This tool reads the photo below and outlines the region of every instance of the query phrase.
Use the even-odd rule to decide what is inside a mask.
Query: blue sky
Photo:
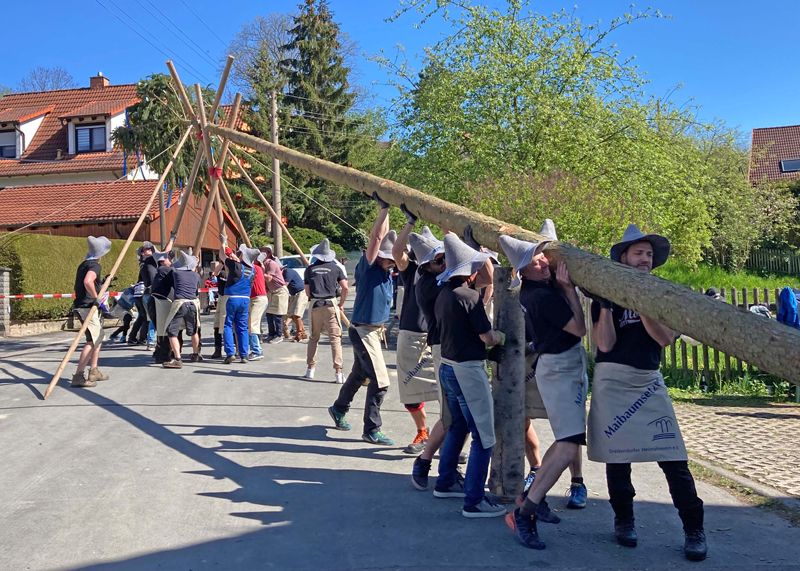
[[[745,143],[752,128],[800,123],[800,78],[795,63],[800,3],[796,0],[753,1],[749,0],[655,0],[650,5],[671,18],[645,21],[618,31],[613,39],[624,55],[634,55],[641,71],[651,82],[648,88],[653,95],[663,96],[680,86],[671,99],[678,104],[690,101],[699,107],[702,120],[720,119],[743,132]],[[88,84],[88,77],[101,70],[113,83],[129,83],[155,72],[164,72],[167,55],[176,61],[184,81],[216,84],[220,65],[228,44],[242,25],[261,13],[295,11],[296,1],[212,0],[84,0],[68,3],[52,0],[37,0],[30,2],[4,2],[3,19],[16,24],[5,28],[6,46],[19,46],[9,51],[0,68],[0,83],[14,87],[26,72],[37,66],[60,66],[68,70],[82,86]],[[354,62],[354,81],[370,94],[371,104],[387,104],[394,95],[387,72],[368,59],[382,50],[393,55],[398,44],[405,46],[405,54],[412,65],[419,62],[422,49],[443,36],[448,30],[438,19],[414,30],[415,17],[407,16],[392,24],[384,21],[397,8],[397,0],[329,0],[335,17],[344,31],[356,42],[359,54]],[[584,21],[608,20],[630,9],[630,2],[615,0],[586,0],[576,3],[541,0],[531,3],[538,11],[547,12],[562,8],[573,10]],[[502,0],[490,0],[491,5],[503,5]],[[179,26],[186,36],[173,31]]]

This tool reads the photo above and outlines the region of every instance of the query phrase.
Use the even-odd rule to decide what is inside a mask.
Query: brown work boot
[[[182,360],[173,358],[161,364],[163,368],[174,369],[178,369],[182,368]]]
[[[308,336],[304,328],[303,320],[299,317],[293,317],[292,319],[294,323],[296,331],[296,334],[294,338],[294,342],[305,342],[308,340]]]
[[[108,380],[109,376],[102,373],[102,371],[98,368],[90,368],[88,375],[88,380],[93,382],[104,381]]]
[[[87,388],[96,386],[96,382],[93,380],[85,378],[83,373],[78,373],[76,372],[73,376],[71,382],[71,387],[82,387]]]

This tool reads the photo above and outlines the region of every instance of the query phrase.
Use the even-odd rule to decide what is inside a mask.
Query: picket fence
[[[746,268],[753,270],[781,274],[796,275],[800,274],[800,255],[787,251],[771,249],[753,249],[746,263]]]

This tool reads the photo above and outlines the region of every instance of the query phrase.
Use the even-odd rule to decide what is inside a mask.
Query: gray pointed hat
[[[612,246],[610,253],[611,259],[615,261],[620,262],[621,255],[632,245],[638,242],[647,241],[653,246],[653,259],[652,268],[654,269],[664,264],[668,258],[671,248],[669,240],[665,237],[657,234],[646,234],[640,230],[636,224],[629,224],[624,233],[620,241]]]
[[[250,248],[243,244],[239,247],[240,256],[241,260],[244,264],[252,267],[258,258],[261,253],[258,249]]]
[[[394,230],[390,230],[383,239],[380,245],[378,250],[377,257],[391,260],[395,260],[392,251],[395,242],[397,238],[397,234]]]
[[[520,270],[532,262],[535,255],[549,242],[557,240],[557,236],[554,224],[551,219],[545,219],[539,233],[546,239],[538,242],[532,242],[520,240],[506,235],[501,235],[499,239],[501,246],[513,269],[519,274]],[[519,283],[518,277],[512,284],[512,287]]]
[[[321,243],[316,245],[312,247],[311,251],[311,255],[322,262],[329,262],[335,260],[336,252],[330,248],[330,242],[326,237]]]
[[[170,251],[159,251],[154,248],[151,256],[157,264],[162,261],[170,259]]]
[[[112,246],[111,241],[105,236],[96,237],[92,236],[87,236],[87,242],[88,250],[85,259],[89,260],[92,259],[96,260],[99,259],[110,251]]]
[[[469,276],[478,271],[491,256],[486,253],[476,251],[452,233],[448,233],[444,238],[444,244],[445,258],[447,261],[447,269],[436,277],[440,281],[448,281],[450,278],[460,276]]]
[[[173,265],[173,269],[175,270],[194,271],[198,265],[198,261],[197,257],[193,256],[186,251],[182,251],[177,255]]]
[[[443,242],[438,240],[430,233],[428,237],[424,233],[420,234],[412,232],[409,236],[409,243],[417,261],[418,266],[421,267],[434,259],[439,254],[444,252],[444,246]]]

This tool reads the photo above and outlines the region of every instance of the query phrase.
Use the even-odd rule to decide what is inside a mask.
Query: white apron
[[[267,295],[250,298],[249,313],[249,333],[259,335],[262,333],[261,328],[261,324],[263,316],[267,308],[268,302]]]
[[[288,310],[289,300],[289,294],[288,289],[285,285],[276,290],[268,293],[269,301],[266,311],[266,313],[274,315],[286,315]]]
[[[588,456],[590,460],[607,463],[653,462],[660,461],[684,461],[688,459],[686,449],[668,392],[660,372],[644,370],[616,363],[598,363],[594,369],[593,390],[589,413]]]
[[[525,388],[526,392],[525,399],[526,418],[539,418],[543,419],[548,417],[539,389],[534,368],[534,354],[526,355],[526,369],[527,373],[525,379]]]
[[[383,356],[381,344],[381,338],[382,326],[359,325],[352,327],[358,334],[370,358],[379,388],[386,388],[390,386],[390,380]]]
[[[196,313],[196,322],[199,328],[200,320],[200,304],[199,299],[189,300],[179,299],[171,302],[170,304],[168,301],[169,307],[166,313],[166,319],[164,325],[164,331],[163,335],[166,335],[166,329],[181,307],[186,303],[191,303],[194,305]],[[185,322],[182,318],[179,327],[179,331],[186,330]],[[158,306],[158,298],[157,301],[157,315],[160,321],[161,310]]]
[[[214,328],[217,329],[222,330],[224,327],[225,318],[226,314],[226,306],[228,297],[227,295],[223,295],[218,298],[216,305],[215,317],[214,322]]]
[[[455,362],[442,357],[442,363],[450,365],[453,369],[460,388],[463,394],[470,413],[475,423],[484,449],[491,448],[496,442],[494,419],[493,400],[489,378],[485,366],[485,361],[475,361]]]
[[[302,318],[308,305],[308,297],[304,290],[297,293],[297,294],[290,296],[286,316],[296,316]]]
[[[427,333],[422,333],[400,330],[397,339],[396,361],[398,381],[401,403],[406,404],[413,404],[423,402],[439,400],[439,390],[433,366],[433,356],[427,345]]]
[[[156,312],[156,332],[157,336],[162,337],[167,335],[166,330],[167,326],[169,323],[169,315],[171,311],[173,302],[168,299],[164,299],[154,296],[153,296]]]
[[[558,354],[541,353],[536,366],[536,383],[544,405],[556,440],[586,433],[586,401],[588,389],[588,379],[586,369],[586,354],[580,342]]]

